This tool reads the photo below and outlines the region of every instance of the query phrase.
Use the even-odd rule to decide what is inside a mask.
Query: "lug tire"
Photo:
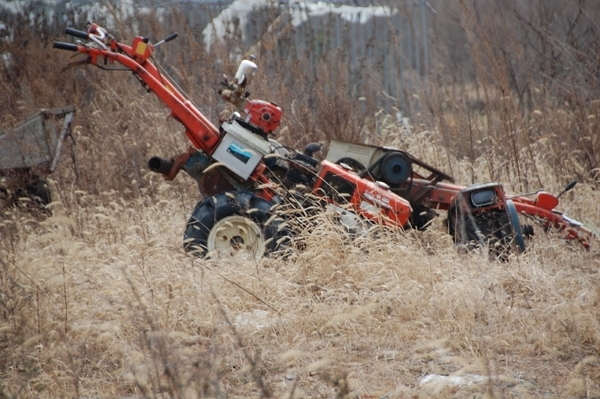
[[[188,221],[184,235],[184,249],[188,252],[200,257],[212,256],[222,259],[231,258],[258,259],[264,255],[278,250],[286,239],[287,232],[283,224],[283,220],[273,216],[271,211],[272,203],[248,191],[236,190],[217,194],[198,203]]]

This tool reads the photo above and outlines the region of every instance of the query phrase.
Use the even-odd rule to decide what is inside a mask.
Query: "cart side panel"
[[[31,117],[18,126],[0,134],[0,172],[4,169],[48,168],[53,158],[55,150],[59,140],[58,134],[52,123],[46,123],[46,113],[40,113]]]

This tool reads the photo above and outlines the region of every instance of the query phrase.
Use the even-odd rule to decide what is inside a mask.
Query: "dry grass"
[[[15,54],[14,64],[1,75],[0,127],[11,126],[37,110],[75,102],[79,113],[53,182],[52,217],[38,218],[21,207],[0,210],[0,398],[228,397],[361,398],[600,398],[600,264],[597,244],[590,252],[538,231],[526,253],[497,263],[478,253],[459,254],[443,230],[440,217],[427,232],[374,231],[368,237],[348,238],[327,214],[316,215],[311,229],[296,237],[299,248],[287,258],[265,258],[257,262],[221,262],[188,258],[182,248],[182,231],[198,194],[194,183],[182,175],[170,184],[145,169],[150,155],[173,156],[187,147],[179,125],[166,119],[166,109],[135,84],[130,75],[83,69],[59,72],[67,60],[64,53],[50,50],[47,35],[22,29],[19,42],[1,42],[1,50]],[[531,78],[531,107],[523,104],[506,81],[508,71],[499,60],[491,80],[486,80],[485,63],[493,59],[493,29],[488,31],[469,18],[469,6],[462,6],[462,22],[482,39],[468,50],[483,65],[474,82],[453,77],[445,66],[433,72],[439,83],[414,94],[411,131],[399,129],[393,118],[374,111],[376,94],[366,92],[363,103],[348,97],[343,84],[347,71],[322,59],[313,66],[329,87],[310,84],[311,69],[301,61],[270,66],[271,75],[256,77],[253,97],[275,99],[284,107],[286,118],[279,140],[296,148],[311,140],[326,142],[330,137],[357,138],[377,144],[395,145],[454,175],[460,184],[497,180],[513,193],[543,188],[556,194],[574,176],[582,183],[561,198],[561,208],[578,220],[600,224],[600,206],[595,146],[600,108],[582,94],[566,106],[551,84]],[[205,54],[190,27],[181,46],[163,48],[171,70],[213,121],[223,107],[217,105],[215,86],[222,73],[236,70],[225,45]],[[430,374],[489,378],[471,385],[419,384],[420,377]],[[471,108],[471,100],[486,99],[484,111]],[[171,31],[152,25],[154,36],[162,37]],[[524,80],[538,72],[527,70]],[[124,26],[121,35],[131,37]]]
[[[287,259],[266,258],[257,263],[220,262],[187,258],[182,251],[180,237],[191,204],[174,195],[166,183],[156,182],[156,190],[164,199],[155,203],[145,198],[124,201],[116,192],[91,195],[77,191],[74,211],[67,212],[60,203],[53,204],[54,216],[40,222],[16,210],[7,212],[1,225],[4,238],[1,245],[2,273],[2,389],[6,397],[173,397],[258,396],[331,397],[347,388],[353,397],[485,397],[591,397],[599,395],[600,293],[598,251],[586,252],[553,238],[538,236],[528,252],[503,263],[486,261],[479,253],[459,254],[438,227],[419,236],[389,231],[351,241],[324,215],[310,236],[301,237],[307,246]],[[463,387],[419,386],[419,378],[429,374],[477,374],[491,377],[491,383]]]

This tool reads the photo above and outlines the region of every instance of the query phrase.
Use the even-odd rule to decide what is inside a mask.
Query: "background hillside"
[[[189,258],[183,253],[181,239],[185,222],[199,197],[195,183],[184,175],[169,183],[146,169],[149,156],[173,156],[188,147],[180,125],[167,119],[168,111],[127,72],[108,72],[86,66],[61,71],[73,54],[52,49],[53,40],[68,41],[62,32],[67,25],[83,30],[89,17],[106,26],[125,43],[140,33],[155,42],[176,31],[180,37],[161,48],[155,57],[212,121],[229,111],[216,94],[222,74],[233,75],[241,57],[251,52],[258,57],[259,72],[251,87],[252,97],[276,101],[285,111],[276,139],[297,149],[314,140],[326,145],[331,138],[397,146],[453,175],[460,185],[499,180],[510,192],[559,191],[573,178],[580,183],[561,198],[561,210],[592,227],[600,223],[600,179],[599,10],[594,1],[488,1],[464,0],[343,5],[288,2],[248,11],[241,21],[237,2],[210,6],[156,3],[135,13],[113,1],[90,10],[81,4],[50,15],[35,9],[14,13],[3,10],[0,52],[0,131],[43,109],[74,103],[78,112],[57,171],[49,182],[53,197],[50,214],[30,211],[26,200],[0,210],[0,397],[179,397],[414,398],[487,397],[600,398],[600,256],[597,245],[588,251],[538,230],[527,252],[502,263],[486,261],[481,253],[459,254],[442,228],[442,215],[427,232],[386,232],[349,242],[323,214],[317,222],[318,228],[305,236],[306,250],[285,259],[264,259],[256,263],[233,264]],[[464,377],[471,385],[451,385],[448,379],[426,384],[428,375]],[[208,49],[204,33],[207,28],[214,33]]]

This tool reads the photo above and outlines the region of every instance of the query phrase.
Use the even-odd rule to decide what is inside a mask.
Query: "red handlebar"
[[[135,37],[131,46],[118,42],[101,27],[91,24],[88,33],[69,28],[64,32],[77,37],[89,39],[97,45],[81,45],[59,42],[54,43],[54,48],[79,52],[88,56],[86,63],[98,66],[107,63],[119,63],[132,71],[143,83],[147,89],[154,92],[165,104],[171,111],[171,115],[185,127],[185,134],[195,147],[211,155],[220,140],[219,129],[209,121],[201,111],[160,72],[155,64],[149,59],[154,49],[153,45],[149,43],[147,38],[141,37]],[[174,39],[177,35],[172,33],[164,42]]]

